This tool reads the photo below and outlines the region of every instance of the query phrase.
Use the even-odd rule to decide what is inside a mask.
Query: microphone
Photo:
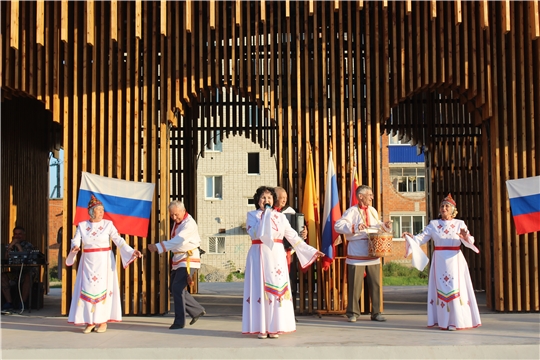
[[[271,210],[272,206],[270,204],[266,203],[265,205],[265,209],[266,209],[270,208]]]

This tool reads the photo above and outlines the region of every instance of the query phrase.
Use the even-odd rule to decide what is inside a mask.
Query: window
[[[391,219],[393,222],[392,226],[393,230],[393,238],[401,238],[402,232],[409,232],[415,235],[419,233],[424,229],[425,223],[425,215],[392,215]]]
[[[209,249],[208,253],[217,254],[221,254],[225,253],[225,237],[209,237],[208,244],[208,249]]]
[[[220,132],[218,129],[215,134],[215,139],[214,138],[210,139],[206,146],[206,151],[215,152],[222,152],[222,145]],[[216,142],[214,145],[214,139]]]
[[[206,198],[209,199],[222,199],[222,176],[207,176],[206,179]]]
[[[253,198],[248,198],[247,200],[247,204],[249,207],[253,207],[255,204],[256,206],[255,201]]]
[[[258,153],[248,153],[248,174],[259,175],[260,173],[260,154]]]
[[[396,191],[401,192],[421,192],[425,191],[425,167],[391,167],[390,170],[390,179]]]
[[[402,142],[404,141],[399,139],[400,137],[399,133],[395,133],[397,134],[393,136],[390,135],[388,136],[390,145],[409,145],[409,142]]]

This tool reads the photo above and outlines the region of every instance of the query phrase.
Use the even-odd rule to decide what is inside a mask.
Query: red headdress
[[[88,204],[88,210],[89,210],[97,206],[102,206],[103,208],[103,203],[92,194],[91,197],[91,198]]]
[[[452,197],[450,193],[442,200],[441,204],[446,203],[447,203],[453,206],[453,207],[457,207],[455,200]]]

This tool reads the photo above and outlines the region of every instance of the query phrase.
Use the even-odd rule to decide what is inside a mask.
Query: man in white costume
[[[377,210],[372,206],[373,196],[372,190],[369,186],[363,185],[357,188],[356,193],[358,204],[346,210],[340,219],[336,222],[334,227],[335,231],[346,236],[348,242],[347,253],[348,302],[346,314],[349,322],[355,322],[360,315],[359,300],[363,289],[364,275],[366,273],[371,301],[371,320],[382,322],[387,320],[381,313],[381,305],[380,294],[381,290],[380,273],[380,258],[368,256],[368,231],[377,231],[382,227],[386,232],[391,232],[392,220],[385,223],[380,222]]]
[[[201,242],[196,222],[187,212],[183,203],[179,201],[172,201],[169,206],[169,214],[174,223],[171,233],[171,239],[166,241],[162,241],[157,244],[148,244],[148,250],[152,252],[165,253],[169,251],[173,252],[171,277],[170,278],[170,289],[173,295],[174,302],[175,318],[174,323],[168,328],[172,330],[184,328],[185,324],[186,310],[192,319],[189,325],[192,325],[202,316],[206,314],[205,310],[193,297],[186,289],[187,286],[192,284],[193,269],[200,269],[200,254],[199,247]]]

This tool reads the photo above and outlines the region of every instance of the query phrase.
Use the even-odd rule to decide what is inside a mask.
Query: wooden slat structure
[[[381,133],[396,133],[427,153],[429,218],[436,216],[440,199],[450,191],[458,202],[460,214],[478,241],[480,256],[465,251],[475,288],[487,290],[488,307],[500,311],[540,311],[540,294],[538,232],[516,236],[505,186],[505,180],[539,175],[540,120],[540,39],[539,1],[382,1],[157,1],[90,1],[85,2],[1,1],[2,165],[2,243],[8,242],[10,227],[37,214],[40,219],[27,226],[38,247],[46,245],[46,205],[35,206],[35,201],[46,203],[46,153],[55,146],[49,135],[55,123],[62,129],[62,145],[65,151],[63,249],[68,248],[81,170],[128,180],[155,182],[157,186],[148,238],[127,237],[128,242],[141,250],[154,241],[167,238],[169,227],[166,205],[171,198],[183,199],[191,213],[196,214],[196,160],[208,142],[240,133],[276,155],[278,182],[298,198],[295,207],[301,208],[307,158],[311,148],[321,209],[324,205],[325,178],[330,148],[336,168],[342,211],[346,208],[352,165],[357,164],[361,183],[373,186],[376,207],[384,209],[381,186]],[[140,263],[120,273],[125,314],[161,314],[169,310],[167,257],[148,254],[142,270]],[[300,276],[301,312],[343,313],[347,302],[343,245],[329,273],[315,269]],[[76,269],[66,269],[63,275],[62,313],[67,313]],[[34,131],[19,133],[12,129],[23,123]],[[365,296],[361,301],[363,311],[370,311]],[[40,147],[40,134],[49,139]],[[27,174],[32,167],[38,174]]]

